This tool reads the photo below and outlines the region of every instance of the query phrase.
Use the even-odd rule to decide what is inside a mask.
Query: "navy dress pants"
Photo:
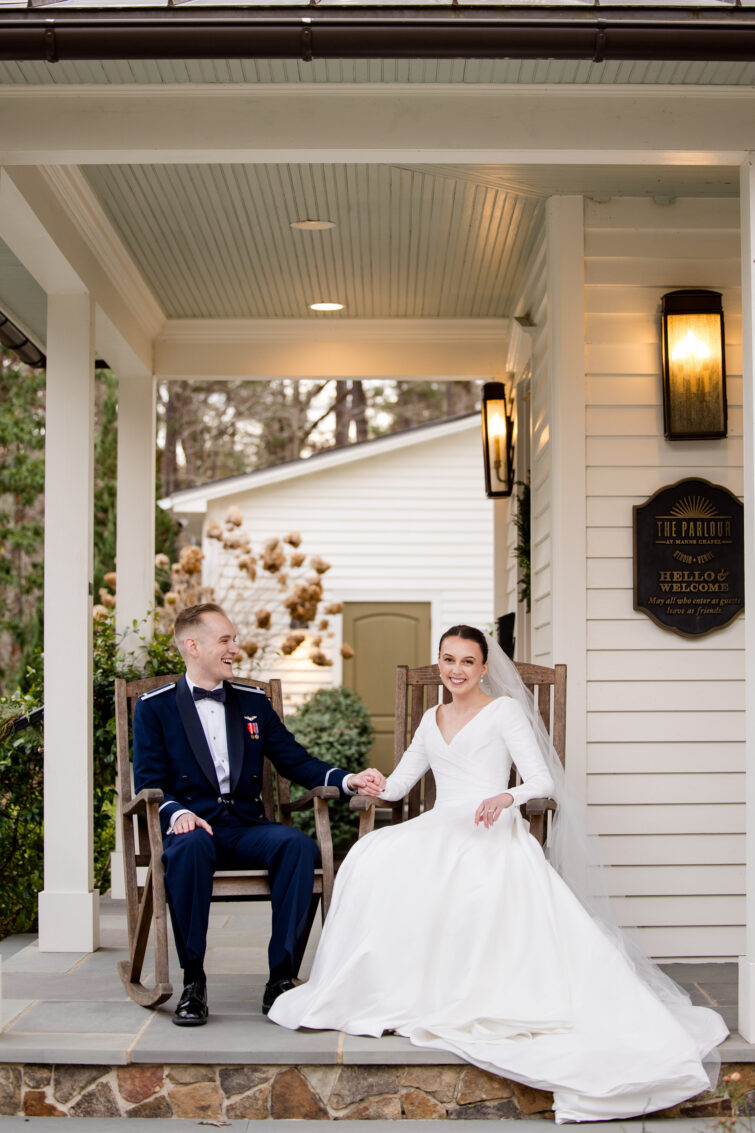
[[[213,835],[197,827],[188,833],[167,835],[164,841],[163,861],[167,896],[179,958],[182,967],[201,965],[205,954],[213,876],[217,869],[267,869],[269,876],[272,911],[272,933],[268,951],[271,980],[295,976],[299,969],[311,924],[314,870],[319,863],[319,851],[315,842],[295,827],[260,820],[258,824],[246,825],[231,815],[224,815],[212,823]]]

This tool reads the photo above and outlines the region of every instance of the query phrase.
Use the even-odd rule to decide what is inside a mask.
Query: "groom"
[[[314,873],[319,853],[314,841],[294,827],[267,821],[261,800],[263,757],[267,756],[284,776],[310,789],[323,785],[337,786],[345,797],[367,787],[374,792],[384,779],[374,768],[350,775],[310,756],[281,722],[261,690],[233,683],[232,667],[238,652],[234,627],[219,605],[207,603],[180,611],[174,626],[175,641],[187,671],[177,682],[144,694],[137,703],[134,718],[134,778],[136,790],[160,788],[165,798],[160,808],[166,891],[185,985],[172,1021],[180,1026],[204,1025],[208,1016],[204,961],[213,875],[216,869],[266,869],[269,875],[273,924],[268,953],[270,973],[261,1005],[265,1015],[279,994],[293,987],[308,935]]]

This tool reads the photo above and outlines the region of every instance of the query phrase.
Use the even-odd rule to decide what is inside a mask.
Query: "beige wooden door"
[[[387,774],[393,769],[393,738],[396,665],[403,664],[414,667],[431,663],[433,657],[430,638],[430,603],[382,603],[354,602],[344,604],[343,619],[343,640],[355,649],[355,658],[343,662],[343,684],[357,692],[369,710],[376,733],[369,761]]]

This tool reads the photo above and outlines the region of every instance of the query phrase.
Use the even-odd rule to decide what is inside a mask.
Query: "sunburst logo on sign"
[[[690,496],[680,499],[669,511],[669,516],[676,518],[689,519],[704,519],[719,515],[718,510],[711,501],[701,496]]]

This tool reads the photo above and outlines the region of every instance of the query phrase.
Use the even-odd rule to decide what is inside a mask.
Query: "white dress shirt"
[[[225,703],[206,697],[194,702],[206,738],[217,776],[220,794],[227,794],[230,790],[230,765],[227,742]],[[175,822],[181,814],[191,813],[187,807],[174,812],[169,823],[167,834],[172,833]],[[186,674],[186,682],[193,700],[194,683]],[[344,793],[351,795],[357,793],[343,784]],[[222,688],[224,683],[220,682],[214,688]]]
[[[227,742],[225,704],[209,697],[193,702],[199,717],[215,768],[220,794],[228,794],[230,789],[230,765]],[[190,812],[187,807],[174,812],[169,823],[167,834],[172,833],[174,824],[180,815]],[[193,691],[196,685],[186,674],[186,682],[193,700]],[[213,688],[222,688],[224,684],[220,682]]]
[[[225,704],[208,697],[193,701],[198,713],[213,761],[221,794],[228,794],[230,790],[230,767],[227,740]],[[193,699],[195,684],[187,675],[186,682]],[[212,689],[222,689],[224,683],[220,682]]]

